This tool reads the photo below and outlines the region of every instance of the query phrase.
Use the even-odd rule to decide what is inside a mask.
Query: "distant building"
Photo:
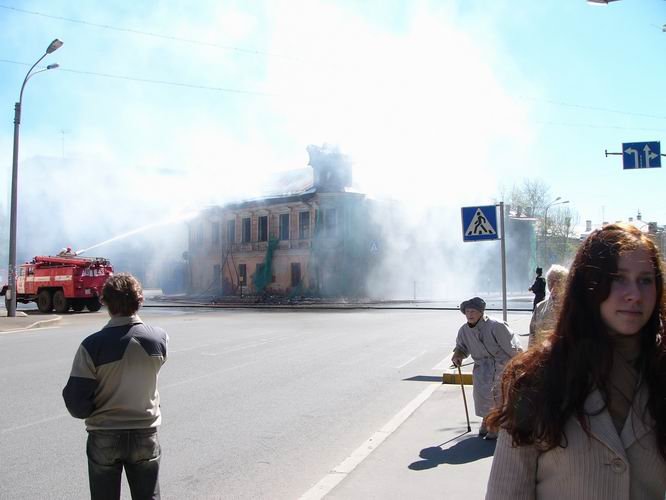
[[[372,202],[363,194],[351,191],[352,169],[350,160],[335,148],[308,146],[310,169],[289,172],[281,177],[283,192],[256,199],[208,208],[189,223],[188,277],[190,293],[231,296],[244,294],[261,295],[271,294],[295,296],[362,296],[365,292],[365,280],[372,262],[371,256],[376,252],[378,230],[371,221]]]
[[[647,222],[643,221],[642,215],[639,209],[635,218],[630,216],[626,221],[615,221],[618,223],[624,222],[633,225],[643,232],[649,234],[659,249],[663,257],[666,257],[666,226],[660,225],[656,222]],[[592,221],[588,220],[586,222],[586,230],[580,234],[580,240],[583,241],[595,229],[601,228],[610,222],[605,221],[595,227],[592,226]]]

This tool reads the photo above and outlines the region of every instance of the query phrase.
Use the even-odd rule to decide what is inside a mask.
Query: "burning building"
[[[350,159],[333,146],[311,146],[307,148],[309,156],[309,168],[290,172],[280,178],[281,192],[260,198],[208,208],[189,223],[189,248],[187,254],[190,294],[237,296],[246,294],[261,295],[358,297],[365,294],[365,282],[377,250],[379,231],[371,221],[372,202],[363,194],[351,191],[352,167]]]

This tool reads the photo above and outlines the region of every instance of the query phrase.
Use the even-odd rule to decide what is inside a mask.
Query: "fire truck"
[[[18,267],[16,280],[16,301],[22,303],[36,302],[39,310],[45,314],[54,310],[59,313],[67,312],[70,308],[75,311],[80,312],[85,308],[94,313],[102,307],[99,299],[104,283],[113,273],[113,269],[108,259],[97,257],[82,257],[74,255],[66,255],[62,253],[57,256],[37,256],[31,262],[22,264]],[[6,296],[7,288],[6,284],[0,292],[1,296]]]

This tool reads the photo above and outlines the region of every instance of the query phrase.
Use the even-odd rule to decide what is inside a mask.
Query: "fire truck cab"
[[[18,267],[16,280],[16,301],[23,303],[36,302],[40,312],[48,313],[54,310],[59,313],[67,312],[70,308],[78,312],[86,308],[92,312],[98,311],[101,307],[99,299],[104,284],[107,278],[113,274],[113,268],[107,259],[96,257],[89,258],[72,255],[65,255],[61,254],[57,256],[37,256],[29,263],[22,264]],[[0,294],[4,296],[8,287],[4,286]]]

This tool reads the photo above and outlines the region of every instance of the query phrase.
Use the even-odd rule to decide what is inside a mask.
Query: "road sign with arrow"
[[[661,168],[661,163],[660,142],[656,141],[652,142],[622,143],[623,169],[657,168]]]

